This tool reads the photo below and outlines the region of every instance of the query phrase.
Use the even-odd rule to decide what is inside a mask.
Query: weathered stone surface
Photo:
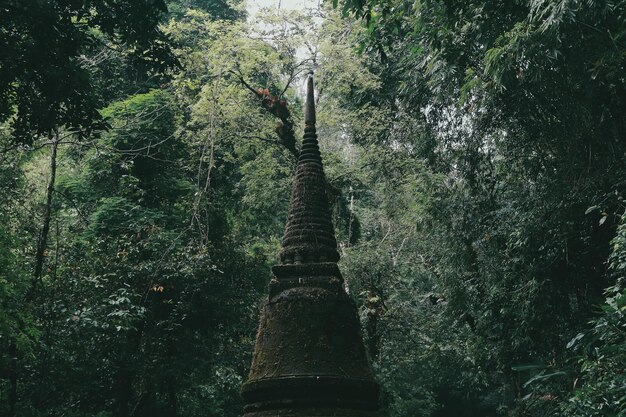
[[[245,414],[246,417],[380,417],[380,414],[377,412],[357,410],[352,410],[335,408],[326,410],[322,409],[308,408],[310,409],[286,409],[278,411],[254,412]]]
[[[305,111],[305,131],[302,146],[296,171],[287,223],[280,254],[280,259],[283,264],[292,264],[322,262],[335,262],[339,260],[339,256],[326,193],[326,182],[315,129],[315,113],[313,92],[312,77],[308,79],[307,104]]]
[[[312,77],[309,77],[305,118],[305,135],[294,182],[290,209],[280,255],[281,264],[273,267],[268,299],[263,307],[250,374],[242,389],[245,417],[380,417],[378,410],[379,387],[375,381],[365,353],[355,304],[344,290],[344,282],[336,262],[339,258],[326,192],[326,182],[316,136]]]

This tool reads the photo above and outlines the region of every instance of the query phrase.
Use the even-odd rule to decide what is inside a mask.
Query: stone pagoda
[[[268,300],[263,306],[250,373],[247,381],[242,388],[242,395],[245,402],[244,417],[380,417],[378,410],[379,387],[375,381],[366,356],[355,305],[344,289],[344,282],[337,264],[339,257],[326,190],[326,182],[316,134],[313,79],[311,73],[307,80],[307,90],[304,137],[296,171],[287,223],[280,253],[280,264],[273,267]]]

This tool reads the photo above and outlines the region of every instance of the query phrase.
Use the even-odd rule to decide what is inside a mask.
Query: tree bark
[[[300,152],[297,146],[293,121],[291,116],[291,112],[287,105],[286,100],[282,99],[282,94],[279,96],[270,96],[268,89],[255,89],[246,82],[241,75],[238,75],[240,82],[259,99],[261,100],[261,104],[264,109],[276,117],[280,120],[275,129],[279,138],[278,143],[286,148],[292,155],[297,163],[299,158]],[[286,91],[288,84],[283,91]]]
[[[29,290],[25,295],[25,302],[30,304],[35,294],[36,288],[41,278],[43,266],[45,250],[47,243],[51,219],[52,194],[54,190],[56,177],[57,159],[57,154],[59,139],[58,131],[54,130],[52,136],[50,162],[50,176],[46,190],[46,199],[45,203],[41,230],[38,239],[35,257],[35,264],[32,283]],[[18,360],[19,354],[15,340],[11,340],[9,346],[9,352],[11,357],[9,369],[9,390],[8,399],[9,417],[15,417],[17,410]]]
[[[50,175],[46,191],[46,198],[44,208],[41,231],[38,240],[35,258],[35,262],[33,286],[31,292],[33,292],[41,278],[49,232],[51,219],[51,211],[52,201],[56,177],[57,161],[57,153],[59,141],[58,132],[55,130],[51,148],[50,163]]]
[[[174,379],[171,375],[167,380],[167,389],[169,412],[169,417],[177,417],[177,394]]]
[[[116,417],[128,417],[129,413],[129,407],[132,385],[132,378],[129,371],[126,367],[122,367],[119,372],[116,379],[117,389],[117,404]]]
[[[17,347],[14,339],[10,341],[9,349],[10,363],[8,373],[10,386],[8,396],[8,404],[9,408],[8,415],[10,417],[16,417],[17,393]]]

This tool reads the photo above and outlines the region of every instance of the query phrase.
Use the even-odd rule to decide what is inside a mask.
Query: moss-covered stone
[[[379,417],[378,404],[379,388],[373,377],[364,348],[355,304],[345,291],[343,279],[336,263],[339,258],[326,192],[326,183],[315,131],[315,116],[312,77],[309,77],[305,115],[305,135],[294,182],[290,209],[280,255],[281,264],[274,267],[267,300],[263,307],[250,374],[242,389],[242,395],[246,404],[244,417]]]

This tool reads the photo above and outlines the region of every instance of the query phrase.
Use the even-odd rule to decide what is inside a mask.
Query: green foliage
[[[162,16],[167,10],[163,0],[124,1],[118,0],[104,3],[90,0],[78,1],[58,0],[46,2],[34,1],[11,0],[3,4],[3,12],[0,21],[0,43],[3,53],[0,69],[0,122],[11,121],[11,130],[18,141],[28,144],[32,143],[32,135],[46,135],[61,125],[88,135],[94,127],[103,126],[97,110],[101,104],[94,92],[94,82],[86,55],[91,45],[103,41],[101,34],[108,35],[120,48],[122,44],[129,50],[128,59],[137,67],[142,67],[142,71],[162,71],[175,64],[165,37],[157,28]]]
[[[33,280],[17,266],[31,258],[32,250],[18,251],[22,241],[35,244],[40,218],[29,220],[27,208],[37,213],[42,196],[41,181],[47,174],[47,151],[33,152],[6,143],[16,161],[2,160],[2,175],[9,179],[23,171],[26,182],[2,182],[14,194],[0,205],[16,208],[1,219],[0,237],[8,243],[0,254],[0,263],[10,271],[0,292],[3,334],[1,413],[10,412],[8,398],[16,371],[17,415],[190,416],[237,416],[242,410],[239,388],[248,368],[257,321],[257,306],[269,278],[269,269],[284,225],[277,213],[285,215],[294,160],[279,146],[268,145],[275,134],[273,122],[231,69],[258,86],[259,81],[281,83],[287,76],[272,60],[280,55],[267,43],[246,37],[248,28],[242,22],[212,21],[210,14],[190,9],[177,19],[173,18],[163,30],[177,40],[176,49],[186,67],[149,91],[142,80],[124,79],[126,68],[106,74],[106,65],[129,62],[125,51],[106,59],[97,80],[105,107],[98,112],[109,128],[79,142],[63,130],[53,197],[51,233],[45,254],[43,275],[28,307],[20,306]],[[7,349],[18,340],[18,356]],[[3,227],[10,224],[9,215],[18,220],[14,227]]]
[[[380,78],[380,89],[351,91],[348,96],[354,104],[392,111],[393,123],[363,142],[404,149],[417,162],[426,162],[425,170],[440,179],[425,190],[426,199],[409,209],[423,226],[415,231],[415,240],[425,242],[416,249],[436,273],[431,279],[432,291],[444,303],[437,327],[440,331],[451,322],[456,333],[465,331],[473,349],[460,351],[483,376],[481,383],[469,378],[463,387],[474,387],[466,408],[468,415],[550,415],[559,411],[576,379],[567,342],[583,328],[602,299],[604,289],[614,284],[616,276],[605,273],[610,244],[623,211],[624,181],[624,80],[615,74],[623,72],[625,21],[623,2],[522,2],[374,1],[345,1],[341,6],[345,19],[359,18],[363,27],[356,46],[368,59],[368,69]],[[448,396],[456,381],[443,381],[446,392],[430,389],[441,408],[432,415],[458,415],[457,400]],[[389,178],[389,167],[374,167],[380,178]],[[459,363],[448,359],[437,372],[445,373],[450,363]],[[449,345],[457,348],[463,344],[449,336]],[[394,185],[395,199],[406,195]],[[472,406],[488,406],[480,412]]]
[[[286,218],[295,159],[276,135],[277,124],[253,89],[265,89],[285,100],[300,136],[300,77],[313,66],[316,72],[318,129],[346,283],[359,308],[365,343],[382,390],[382,406],[390,417],[617,416],[624,414],[624,272],[626,268],[624,102],[624,2],[347,0],[304,12],[269,9],[247,22],[240,2],[214,1],[168,1],[167,21],[163,2],[10,2],[0,20],[0,42],[6,51],[0,71],[2,131],[0,148],[0,413],[9,414],[11,389],[17,390],[16,416],[186,417],[203,416],[237,417],[241,412],[239,389],[249,366],[260,301],[264,295]],[[52,196],[50,231],[40,281],[29,273],[41,227],[50,139],[28,136],[55,128],[59,134],[58,173]],[[19,147],[16,138],[33,147]]]
[[[234,20],[241,19],[244,15],[242,2],[239,0],[172,0],[166,2],[170,16],[180,19],[189,9],[201,10],[209,14],[214,19]]]
[[[626,386],[626,376],[624,371],[626,367],[626,291],[624,287],[626,266],[626,224],[623,217],[612,243],[612,249],[609,261],[609,269],[616,278],[617,284],[606,289],[606,301],[602,304],[600,315],[591,322],[591,327],[574,338],[569,345],[581,354],[580,364],[580,375],[577,380],[574,394],[563,407],[562,415],[579,416],[618,416],[626,413],[626,398],[624,393]]]

